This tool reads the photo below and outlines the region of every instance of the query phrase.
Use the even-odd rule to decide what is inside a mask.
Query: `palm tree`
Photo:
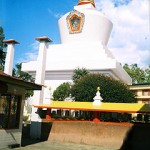
[[[79,69],[81,68],[78,68],[74,70],[73,73],[72,79],[74,83],[76,83],[84,76],[90,73],[87,69],[83,68]]]

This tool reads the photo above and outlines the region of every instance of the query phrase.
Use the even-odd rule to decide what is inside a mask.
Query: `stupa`
[[[79,0],[77,6],[74,6],[74,9],[70,12],[67,13],[58,20],[61,42],[61,44],[49,44],[52,40],[44,36],[35,39],[40,42],[39,51],[37,61],[31,61],[26,63],[22,63],[22,71],[28,72],[36,78],[36,83],[47,85],[45,86],[51,87],[52,91],[56,89],[61,83],[66,82],[71,82],[72,78],[73,70],[77,68],[84,68],[88,69],[91,73],[100,73],[105,74],[111,76],[117,80],[120,80],[127,84],[131,84],[131,78],[126,72],[121,65],[115,58],[107,47],[107,45],[113,25],[111,21],[102,13],[95,8],[94,0]],[[46,91],[44,94],[46,98]]]
[[[22,71],[30,73],[34,78],[37,74],[39,67],[39,63],[44,69],[44,74],[42,84],[44,83],[45,85],[50,86],[53,90],[61,84],[61,83],[72,80],[72,73],[74,69],[78,68],[85,68],[94,73],[101,73],[109,75],[118,80],[120,80],[127,84],[131,84],[131,79],[122,67],[120,63],[116,60],[107,47],[107,45],[113,25],[111,21],[102,13],[95,8],[94,0],[79,0],[77,6],[74,6],[74,9],[63,16],[58,20],[59,28],[60,32],[61,44],[47,44],[52,41],[46,37],[40,37],[35,39],[40,42],[39,53],[37,61],[31,61],[26,63],[22,63]],[[42,48],[41,44],[44,42],[46,46]],[[41,71],[38,72],[41,73]]]
[[[37,79],[35,81],[36,83],[46,85],[47,87],[51,87],[52,91],[56,89],[61,83],[66,82],[72,82],[73,70],[77,68],[85,68],[92,73],[101,73],[110,76],[127,84],[131,84],[131,78],[126,72],[121,65],[115,58],[107,47],[107,45],[113,25],[112,23],[104,14],[97,10],[95,5],[94,0],[79,0],[77,6],[74,6],[73,10],[67,13],[58,20],[59,29],[60,33],[61,44],[50,44],[52,40],[44,36],[35,39],[40,42],[39,48],[39,52],[38,56],[37,61],[31,61],[26,63],[22,63],[22,71],[27,72]],[[45,103],[49,103],[50,98],[47,90],[48,88],[43,89],[41,92],[34,92],[34,101],[33,103],[37,105]],[[33,136],[38,138],[40,135],[40,125],[34,125],[33,123],[33,127],[31,126],[34,135]],[[31,121],[36,123],[40,121],[35,108],[33,108],[32,113]],[[36,127],[39,128],[39,133],[33,131],[37,131]]]

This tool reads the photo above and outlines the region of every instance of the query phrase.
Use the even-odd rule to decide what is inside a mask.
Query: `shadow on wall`
[[[31,138],[30,134],[31,124],[23,125],[22,132],[21,146],[25,146],[41,142],[49,140],[48,139],[49,135],[51,131],[52,125],[52,121],[51,123],[47,122],[42,122],[42,125],[41,122],[32,122],[32,125],[36,126],[35,127],[35,131],[37,127],[40,126],[41,126],[41,138],[39,139],[35,139]],[[43,109],[38,109],[37,112],[39,114],[40,118],[45,118],[46,114],[46,111],[41,110]]]
[[[128,132],[122,146],[121,146],[120,150],[150,150],[150,124],[141,124],[137,123],[139,124],[135,124]]]
[[[146,123],[145,124],[139,123],[135,123],[132,127],[127,133],[126,137],[123,144],[120,149],[121,150],[150,150],[150,124]],[[148,112],[150,108],[149,105],[145,105],[141,108],[141,112],[143,110],[146,112]],[[145,121],[145,122],[149,122],[149,118],[148,117]]]
[[[25,146],[41,142],[46,141],[47,141],[51,130],[52,124],[53,123],[46,122],[42,122],[41,133],[42,133],[41,138],[42,139],[32,139],[30,136],[30,128],[31,124],[28,124],[24,126],[23,124],[22,133],[21,146]]]

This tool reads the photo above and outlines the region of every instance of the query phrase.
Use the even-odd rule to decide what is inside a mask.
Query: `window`
[[[136,89],[134,92],[135,96],[138,96],[138,91]]]
[[[150,95],[148,90],[143,90],[143,96],[149,96]]]
[[[1,95],[0,98],[0,128],[8,129],[12,129],[20,127],[19,126],[20,116],[21,100],[21,96],[15,95]]]

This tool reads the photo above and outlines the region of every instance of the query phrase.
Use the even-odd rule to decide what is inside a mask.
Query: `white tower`
[[[35,83],[39,84],[44,85],[45,79],[45,73],[46,59],[48,43],[53,41],[47,37],[45,36],[41,37],[36,38],[36,40],[40,42],[39,51],[37,61],[36,74],[35,79]],[[33,138],[39,138],[40,140],[41,134],[41,118],[39,116],[37,108],[32,107],[31,121],[31,125],[30,136]],[[34,91],[33,102],[34,105],[39,105],[43,103],[44,96],[43,98],[44,92],[44,88],[43,86],[41,91]],[[36,66],[31,66],[34,67]]]
[[[7,44],[7,51],[5,65],[4,69],[4,73],[8,74],[8,75],[12,76],[13,67],[14,55],[14,50],[15,44],[19,44],[19,42],[18,42],[13,39],[8,39],[10,40],[5,40],[2,42]]]

